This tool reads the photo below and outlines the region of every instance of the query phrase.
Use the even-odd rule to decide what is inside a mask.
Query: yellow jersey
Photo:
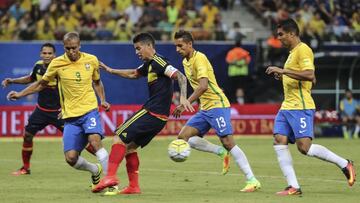
[[[96,56],[86,53],[80,52],[80,58],[75,62],[73,62],[64,54],[52,60],[47,69],[47,70],[42,79],[51,82],[58,79],[59,83],[58,87],[59,87],[60,100],[62,109],[62,113],[63,119],[82,116],[91,111],[98,108],[98,102],[92,84],[93,80],[100,80],[99,66],[99,62]]]
[[[212,65],[204,54],[200,52],[195,50],[192,57],[188,60],[184,58],[182,63],[183,63],[185,74],[194,90],[199,87],[199,78],[208,78],[208,84],[209,88],[200,96],[200,110],[209,110],[215,108],[223,108],[230,107],[230,103],[220,87],[217,84]]]
[[[282,79],[284,92],[284,100],[281,107],[282,110],[296,110],[311,109],[315,109],[315,104],[311,95],[312,81],[304,81],[293,79],[288,76],[284,75]],[[311,48],[304,43],[300,42],[296,47],[291,50],[289,55],[284,65],[284,69],[290,69],[296,71],[315,70],[314,63],[314,56]]]

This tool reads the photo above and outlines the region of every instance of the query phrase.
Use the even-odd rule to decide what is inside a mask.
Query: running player
[[[208,147],[205,141],[202,137],[208,132],[210,128],[214,128],[219,138],[223,145],[230,153],[234,158],[237,164],[246,176],[247,180],[245,187],[240,191],[245,192],[253,192],[261,188],[261,184],[255,177],[252,171],[249,163],[244,153],[236,144],[232,136],[233,132],[230,117],[230,105],[228,100],[223,92],[217,84],[212,66],[206,56],[193,48],[194,41],[190,32],[184,31],[175,32],[175,42],[176,50],[183,58],[183,65],[185,70],[185,74],[194,90],[192,94],[187,100],[191,103],[200,98],[200,111],[195,114],[185,125],[181,130],[178,136],[179,139],[189,140],[192,137],[197,137],[200,143],[193,143],[193,147],[204,151]],[[184,110],[184,106],[178,106],[173,113],[174,117],[179,117]]]
[[[105,195],[126,194],[136,194],[141,193],[138,181],[139,165],[138,155],[136,151],[137,147],[144,147],[162,130],[166,123],[169,115],[173,91],[172,79],[178,81],[181,92],[180,99],[180,104],[185,110],[194,111],[194,109],[186,99],[186,90],[187,86],[186,77],[169,63],[166,59],[157,53],[155,49],[155,41],[151,34],[147,33],[140,33],[134,37],[133,41],[136,54],[145,62],[136,69],[114,69],[110,68],[104,64],[101,64],[101,67],[108,72],[124,78],[136,79],[142,77],[147,77],[147,82],[149,90],[149,98],[140,110],[116,129],[112,147],[109,158],[109,164],[107,176],[103,178],[92,192],[99,192],[108,187],[116,186],[119,182],[116,176],[117,170],[119,165],[125,156],[128,177],[129,181],[129,185],[120,191],[114,190],[106,192]]]
[[[101,104],[105,109],[109,109],[110,105],[105,100],[104,88],[100,79],[99,62],[95,56],[80,51],[80,38],[78,33],[74,32],[70,32],[64,35],[63,41],[65,52],[66,53],[56,58],[50,63],[48,68],[38,85],[31,86],[18,93],[9,93],[9,99],[16,99],[28,95],[45,88],[50,84],[54,82],[58,79],[59,83],[60,102],[62,109],[62,117],[65,121],[63,139],[65,158],[68,164],[74,168],[80,170],[85,170],[91,172],[92,176],[92,182],[94,187],[99,181],[103,167],[106,172],[108,157],[108,153],[102,146],[101,140],[103,137],[103,129],[101,125],[97,99],[95,94],[95,90],[100,98]],[[84,148],[88,142],[94,147],[98,161],[102,164],[94,164],[81,157],[80,153]]]
[[[355,170],[352,161],[342,158],[321,145],[316,144],[312,144],[313,134],[313,125],[315,109],[315,104],[311,95],[312,84],[316,82],[314,60],[314,56],[311,48],[301,41],[299,37],[299,28],[294,20],[290,19],[278,23],[277,34],[284,47],[289,48],[290,52],[283,69],[275,66],[271,66],[266,69],[266,73],[270,75],[274,74],[275,78],[282,80],[284,91],[284,100],[280,109],[275,119],[274,128],[274,147],[280,167],[287,181],[288,185],[285,190],[275,193],[278,195],[298,195],[302,194],[299,184],[296,177],[292,162],[292,158],[288,148],[288,143],[292,144],[296,143],[298,150],[305,155],[318,158],[335,164],[340,168],[347,178],[349,186],[353,185],[355,181]]]

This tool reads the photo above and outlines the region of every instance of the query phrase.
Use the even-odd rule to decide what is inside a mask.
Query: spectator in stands
[[[16,20],[8,11],[0,20],[0,39],[5,41],[9,41],[13,39],[14,38],[17,24]]]
[[[207,16],[205,17],[206,21],[203,23],[209,24],[213,24],[215,17],[219,12],[219,10],[218,8],[214,6],[214,4],[212,0],[207,0],[204,6],[202,7],[200,12],[202,16]]]
[[[354,31],[354,37],[356,41],[360,41],[360,8],[352,15],[351,24],[351,25]]]
[[[176,24],[174,23],[176,22],[178,17],[179,11],[177,7],[175,7],[175,1],[173,0],[171,0],[169,4],[166,8],[166,14],[168,18],[168,22],[172,24]]]
[[[36,26],[35,22],[31,19],[31,16],[29,12],[26,12],[23,17],[19,20],[18,25],[17,31],[18,33],[18,38],[21,40],[32,40],[36,39]]]
[[[309,28],[312,33],[315,37],[319,39],[323,37],[325,32],[326,25],[324,20],[321,17],[320,13],[318,12],[316,13],[315,13],[314,17],[309,23]]]
[[[345,94],[345,98],[343,98],[340,102],[340,115],[342,120],[343,128],[342,126],[343,134],[343,135],[345,139],[349,139],[350,137],[349,129],[351,125],[355,123],[355,129],[352,137],[356,139],[360,138],[359,137],[360,125],[360,103],[356,100],[353,97],[352,92],[350,89],[346,89]]]
[[[213,30],[213,34],[214,36],[212,38],[213,40],[222,41],[226,40],[225,33],[228,29],[226,24],[222,21],[222,17],[220,13],[218,14],[217,14],[214,20]],[[241,39],[237,40],[240,41],[241,41]]]
[[[226,35],[227,40],[241,41],[245,38],[247,37],[241,32],[241,27],[239,22],[237,21],[236,20],[233,24],[233,27],[229,29],[228,33],[227,31],[227,37]]]
[[[60,18],[58,18],[57,23],[60,24],[64,24],[65,28],[66,31],[68,32],[76,30],[76,28],[79,24],[79,21],[73,15],[73,14],[66,10]]]
[[[134,24],[138,22],[140,18],[143,14],[143,8],[140,6],[138,4],[136,0],[132,0],[132,2],[130,6],[125,9],[125,14],[129,16],[129,18],[130,22]]]
[[[242,48],[241,47],[241,41],[237,41],[234,48],[229,51],[226,56],[226,62],[229,64],[228,69],[228,75],[230,84],[229,87],[229,98],[231,103],[237,103],[241,104],[245,103],[246,99],[245,95],[247,93],[250,81],[249,72],[249,68],[248,66],[251,60],[251,56],[250,56],[249,52]]]
[[[129,41],[131,38],[132,34],[131,29],[130,30],[128,26],[127,28],[126,21],[122,19],[118,21],[117,26],[115,29],[114,34],[114,36],[115,40],[124,41]]]
[[[20,7],[21,0],[17,0],[9,9],[10,14],[15,18],[17,22],[20,21],[20,20],[25,13],[26,11]]]

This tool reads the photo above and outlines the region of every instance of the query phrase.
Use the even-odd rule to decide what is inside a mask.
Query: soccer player
[[[280,167],[287,181],[288,185],[285,190],[275,193],[278,195],[298,195],[302,194],[299,184],[296,177],[292,162],[292,158],[288,148],[288,143],[292,144],[296,143],[298,150],[305,155],[318,158],[335,164],[341,168],[347,179],[350,187],[355,183],[355,170],[352,161],[342,158],[323,146],[316,144],[312,144],[313,134],[313,125],[315,109],[315,105],[311,93],[312,84],[316,82],[314,67],[314,58],[312,50],[299,39],[299,28],[294,20],[289,19],[279,23],[277,29],[277,35],[283,46],[289,49],[290,53],[283,69],[272,65],[266,69],[266,74],[274,74],[275,78],[282,80],[284,91],[284,100],[280,109],[275,119],[273,134],[274,134],[274,147]]]
[[[61,109],[60,104],[59,95],[56,82],[54,82],[49,84],[48,88],[45,89],[39,92],[37,105],[35,109],[29,118],[25,130],[23,139],[22,150],[22,154],[23,166],[18,170],[13,172],[12,175],[26,175],[30,174],[30,161],[33,150],[33,138],[36,133],[40,131],[50,124],[54,125],[56,128],[62,132],[64,123],[63,120],[57,118],[59,113]],[[17,78],[5,78],[2,82],[2,86],[6,87],[11,84],[27,84],[32,83],[40,79],[44,74],[49,64],[55,56],[56,49],[54,45],[50,43],[46,43],[41,46],[40,54],[41,60],[36,62],[30,75],[25,76]]]
[[[180,132],[177,138],[187,140],[192,137],[197,137],[199,142],[192,143],[192,147],[206,151],[207,145],[202,137],[208,132],[210,128],[214,128],[219,138],[223,145],[230,153],[234,158],[237,164],[245,175],[247,179],[246,186],[240,191],[245,192],[253,192],[261,188],[261,184],[255,177],[252,171],[249,163],[243,151],[236,144],[232,135],[233,132],[230,117],[230,105],[228,99],[218,85],[216,81],[212,65],[204,54],[194,49],[193,46],[194,41],[190,32],[184,30],[175,33],[175,42],[176,50],[183,58],[183,65],[185,70],[185,74],[194,90],[192,94],[187,100],[191,103],[200,98],[200,111],[190,118]],[[184,110],[184,106],[177,106],[173,113],[174,117],[179,117]]]
[[[12,175],[18,176],[21,175],[29,175],[31,171],[30,170],[30,161],[33,150],[33,137],[40,131],[50,124],[54,126],[63,133],[64,125],[64,120],[57,117],[61,111],[61,109],[58,89],[57,86],[57,82],[54,82],[50,84],[45,89],[40,91],[38,95],[38,103],[35,109],[29,118],[25,129],[23,140],[22,154],[23,166],[18,170],[13,172]],[[36,62],[30,75],[25,76],[18,78],[6,78],[2,81],[2,85],[4,88],[12,84],[23,84],[36,83],[36,81],[40,81],[42,77],[46,71],[48,66],[52,60],[56,55],[56,50],[54,45],[50,43],[44,43],[41,47],[40,56],[42,60]],[[92,146],[88,144],[86,148],[87,151],[95,155],[95,152]]]
[[[57,79],[59,82],[60,101],[62,109],[62,117],[65,121],[63,136],[64,151],[66,160],[69,165],[76,169],[89,171],[92,175],[92,182],[94,187],[99,182],[102,168],[107,169],[108,153],[103,147],[101,142],[103,130],[100,120],[100,116],[98,110],[98,104],[95,92],[98,93],[102,106],[106,109],[110,109],[110,105],[106,102],[103,84],[100,79],[99,62],[96,56],[86,53],[80,51],[80,38],[78,33],[74,32],[70,32],[64,35],[63,41],[65,52],[66,53],[54,59],[49,65],[47,70],[38,85],[32,85],[20,92],[9,93],[9,99],[16,99],[28,95],[45,88]],[[88,142],[94,147],[99,164],[94,164],[81,157],[80,153],[84,148]]]
[[[117,170],[119,165],[125,157],[126,161],[126,167],[129,181],[129,185],[119,192],[115,190],[106,192],[105,195],[126,194],[136,194],[141,193],[138,181],[139,165],[138,155],[136,150],[139,146],[144,147],[162,130],[166,123],[169,115],[173,91],[172,80],[178,80],[180,91],[180,106],[189,111],[195,111],[186,98],[186,90],[187,84],[186,77],[169,63],[166,59],[157,53],[155,49],[155,41],[151,34],[147,33],[140,33],[134,37],[133,42],[136,53],[144,63],[136,69],[113,69],[103,64],[100,65],[106,71],[124,78],[136,79],[142,77],[147,77],[147,82],[149,90],[149,98],[143,106],[141,110],[137,111],[134,115],[122,124],[116,129],[112,147],[109,158],[108,169],[107,176],[103,178],[92,192],[99,192],[108,187],[116,186],[119,182],[116,176]]]

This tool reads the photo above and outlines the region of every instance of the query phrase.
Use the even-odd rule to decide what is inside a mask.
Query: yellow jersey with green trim
[[[59,83],[58,84],[63,119],[82,116],[94,109],[98,109],[98,104],[94,89],[92,84],[94,80],[100,80],[99,66],[99,62],[96,56],[86,53],[80,52],[80,57],[77,61],[73,62],[64,54],[52,60],[47,69],[47,70],[42,79],[51,82],[57,79]]]
[[[281,107],[282,110],[296,110],[311,109],[315,109],[315,104],[313,99],[311,95],[312,81],[305,81],[297,80],[285,75],[284,74],[282,78],[284,93],[284,100]],[[304,43],[300,42],[296,47],[291,50],[289,55],[284,65],[284,69],[288,69],[296,71],[315,70],[314,61],[314,56],[311,48]]]
[[[220,87],[218,85],[215,77],[213,68],[206,55],[198,51],[194,50],[192,57],[188,60],[184,58],[182,63],[183,63],[185,74],[188,79],[190,84],[194,90],[198,88],[199,84],[199,80],[202,78],[208,78],[208,88],[200,97],[200,110],[209,110],[215,108],[225,108],[230,107],[230,103]]]

